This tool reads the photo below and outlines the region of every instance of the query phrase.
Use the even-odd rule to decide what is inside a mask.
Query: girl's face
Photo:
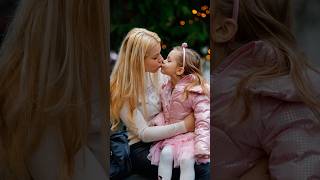
[[[163,61],[163,64],[161,70],[162,73],[168,75],[172,77],[173,76],[181,75],[181,70],[184,68],[179,66],[178,65],[179,52],[174,50],[172,50],[169,54],[166,60]]]
[[[147,52],[147,54],[144,63],[146,73],[147,72],[156,73],[161,66],[162,64],[163,58],[160,53],[161,49],[160,43],[157,44],[157,45],[152,48],[150,48]]]

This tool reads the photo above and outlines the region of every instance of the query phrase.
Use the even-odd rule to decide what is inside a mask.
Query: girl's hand
[[[194,156],[197,158],[202,159],[209,159],[210,157],[210,155],[205,155],[199,154]]]
[[[195,126],[195,120],[194,115],[192,112],[191,114],[187,116],[184,120],[185,126],[188,132],[194,132]]]

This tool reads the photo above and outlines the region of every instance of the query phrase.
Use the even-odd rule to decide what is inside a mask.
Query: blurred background
[[[183,42],[187,42],[189,47],[195,50],[203,57],[202,64],[204,74],[207,79],[209,79],[210,69],[210,52],[209,48],[210,44],[209,37],[210,27],[209,0],[138,0],[114,0],[110,2],[110,25],[111,23],[110,32],[110,47],[111,63],[114,64],[116,60],[121,43],[126,34],[134,27],[141,27],[157,33],[160,37],[162,41],[162,49],[161,53],[164,58],[166,58],[170,50],[175,46],[180,46]]]
[[[159,34],[163,42],[162,47],[162,55],[166,57],[171,48],[185,41],[203,57],[204,67],[208,67],[209,61],[209,10],[209,0],[146,0],[110,0],[111,42],[111,57],[113,64],[116,59],[120,44],[126,33],[133,27],[144,27]],[[300,46],[304,51],[314,65],[320,67],[320,10],[320,0],[292,0],[294,13],[294,30]],[[11,20],[15,9],[19,0],[0,0],[0,43],[7,30],[7,27]]]

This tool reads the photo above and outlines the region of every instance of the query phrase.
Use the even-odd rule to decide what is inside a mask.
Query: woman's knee
[[[201,180],[210,180],[210,163],[205,163],[207,164],[195,164],[195,165],[196,179]]]

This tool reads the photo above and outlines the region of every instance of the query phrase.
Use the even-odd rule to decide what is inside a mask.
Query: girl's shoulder
[[[192,87],[186,90],[189,90],[187,91],[194,93],[201,94],[205,93],[205,89],[200,85],[196,85]],[[206,90],[209,91],[210,91],[210,86],[207,82],[205,85]]]

